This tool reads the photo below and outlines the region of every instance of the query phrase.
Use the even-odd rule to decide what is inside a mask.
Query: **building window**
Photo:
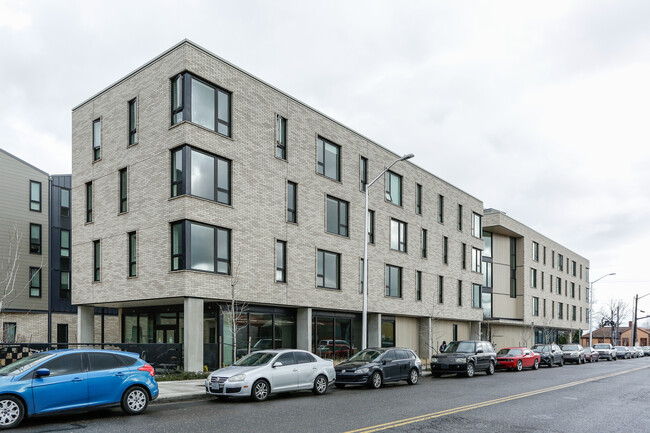
[[[575,298],[575,283],[571,282],[571,297],[574,298]]]
[[[458,341],[458,325],[456,324],[452,324],[452,340],[454,341]]]
[[[101,277],[101,247],[100,240],[94,240],[93,243],[93,281],[99,282]]]
[[[585,279],[588,283],[589,281],[589,268],[587,268],[589,267],[585,268],[585,273],[586,277]]]
[[[585,287],[585,301],[588,302],[589,302],[589,297],[590,296],[589,289],[590,291],[589,287]]]
[[[422,213],[422,185],[418,184],[416,184],[416,207],[415,205],[416,214],[421,215]]]
[[[231,230],[224,228],[195,222],[187,220],[183,220],[172,224],[172,270],[179,270],[183,269],[210,272],[219,274],[230,275],[231,265]]]
[[[547,306],[547,300],[545,299],[543,299],[543,317],[546,317],[547,315],[546,304]]]
[[[30,180],[30,211],[41,212],[41,194],[42,196],[41,184],[40,182]]]
[[[186,194],[228,205],[231,205],[231,161],[227,159],[198,150],[189,146],[184,146],[172,151],[172,170],[171,193],[172,197]]]
[[[533,300],[532,309],[532,315],[535,316],[539,316],[539,298],[537,297],[533,297],[532,300]]]
[[[129,120],[129,142],[128,140],[129,145],[135,145],[138,141],[138,121],[137,108],[138,110],[137,103],[137,97],[128,102]]]
[[[172,81],[172,126],[185,120],[204,127],[226,136],[231,137],[231,94],[224,90],[186,72],[175,77]]]
[[[461,254],[462,255],[461,259],[462,265],[462,269],[466,269],[466,255],[467,245],[464,243],[462,243]]]
[[[572,307],[572,320],[575,321],[576,321],[576,307],[574,304]]]
[[[472,236],[476,237],[477,238],[481,238],[482,234],[482,216],[476,213],[472,213]]]
[[[514,299],[517,295],[516,267],[517,260],[516,251],[516,239],[512,237],[510,239],[510,297]]]
[[[69,217],[70,215],[70,191],[69,189],[61,188],[60,193],[60,204],[61,208],[60,211],[60,215],[63,217]]]
[[[122,213],[127,212],[128,208],[128,181],[127,168],[122,168],[124,169],[119,170],[119,212]]]
[[[97,119],[93,121],[92,129],[93,137],[92,135],[93,157],[93,161],[97,161],[97,160],[101,159],[101,119]]]
[[[293,223],[297,223],[297,184],[288,180],[287,185],[287,221]]]
[[[360,260],[360,293],[363,293],[364,289],[364,260],[362,257]]]
[[[388,170],[385,174],[385,200],[399,206],[402,206],[402,176],[399,175]]]
[[[348,237],[348,211],[349,203],[338,199],[331,196],[327,196],[326,201],[326,232]]]
[[[276,115],[276,157],[287,161],[287,119],[279,115]]]
[[[532,244],[532,260],[538,262],[539,260],[539,245],[537,242],[533,241]]]
[[[462,231],[463,229],[463,223],[462,225],[463,219],[463,206],[460,204],[458,204],[458,223],[457,227],[459,231]]]
[[[317,250],[317,287],[340,290],[340,254],[323,250]]]
[[[368,182],[368,159],[362,156],[360,158],[359,174],[360,176],[360,190],[363,192],[367,191],[366,190],[366,186]]]
[[[444,301],[444,278],[441,274],[438,277],[438,303],[442,304]]]
[[[286,267],[287,263],[286,258],[286,241],[276,240],[275,254],[276,258],[275,282],[287,283]]]
[[[482,271],[481,265],[482,261],[482,251],[478,249],[474,248],[472,248],[472,256],[471,271],[481,273]]]
[[[543,250],[543,264],[546,265],[546,248],[544,245]]]
[[[559,302],[558,303],[558,319],[563,319],[563,303]]]
[[[42,248],[42,226],[39,224],[30,224],[30,254],[36,254],[40,255]]]
[[[564,269],[564,260],[563,255],[558,253],[558,268],[556,268],[560,271],[563,271]]]
[[[317,172],[324,176],[337,181],[341,181],[340,170],[340,159],[341,155],[340,146],[330,142],[318,136],[317,143]]]
[[[65,344],[69,342],[68,337],[68,324],[63,324],[59,323],[58,325],[57,323],[57,334],[56,338],[57,344]]]
[[[444,196],[442,195],[438,195],[438,222],[440,223],[444,223]]]
[[[481,285],[477,284],[472,284],[472,307],[475,308],[481,308]]]
[[[68,271],[61,271],[60,274],[60,298],[63,299],[69,299],[70,297],[70,272]]]
[[[373,210],[369,210],[368,213],[369,224],[368,225],[368,243],[370,244],[374,244],[375,242],[374,234],[375,232],[375,213]]]
[[[86,222],[89,223],[93,221],[93,186],[92,182],[88,182],[87,184],[86,182]]]
[[[416,299],[417,301],[421,301],[422,297],[422,272],[420,271],[416,271]]]
[[[577,265],[576,261],[572,261],[571,264],[572,264],[571,269],[571,273],[573,277],[576,277],[577,275]]]
[[[562,294],[561,279],[560,277],[556,277],[556,290],[558,295],[560,295]]]
[[[129,260],[128,277],[135,277],[137,274],[137,241],[136,232],[128,232],[128,256]]]
[[[407,223],[391,218],[390,246],[391,250],[396,250],[402,252],[407,252]]]
[[[423,258],[427,258],[427,235],[428,233],[426,229],[422,229],[421,232],[421,257]]]
[[[443,264],[448,264],[448,237],[444,236],[443,238],[442,251]]]
[[[533,268],[531,268],[530,271],[530,287],[533,288],[537,288],[537,270]]]
[[[544,273],[542,270],[541,275],[540,281],[541,283],[541,290],[543,291],[545,287],[545,284]]]
[[[66,258],[66,259],[70,257],[70,231],[68,230],[62,229],[60,232],[60,254],[61,258]]]
[[[29,278],[30,276],[29,285],[30,289],[29,296],[32,297],[36,297],[41,298],[41,268],[37,267],[29,267]]]
[[[460,280],[458,280],[458,284],[457,288],[458,293],[457,294],[458,306],[462,306],[462,281]]]
[[[385,284],[386,290],[385,295],[391,297],[402,297],[402,292],[401,288],[402,286],[402,269],[403,268],[387,264],[385,268]]]
[[[493,263],[488,261],[484,261],[486,262],[483,262],[484,269],[483,274],[483,286],[486,287],[493,287]]]
[[[14,322],[4,322],[3,325],[3,342],[6,343],[15,343],[16,341],[16,334],[17,324]]]

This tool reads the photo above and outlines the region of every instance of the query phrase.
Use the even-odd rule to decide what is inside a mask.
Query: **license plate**
[[[444,364],[442,364],[441,367],[441,369],[448,369],[449,367],[448,365]]]
[[[219,391],[220,389],[220,385],[218,384],[213,384],[211,388],[214,391]]]

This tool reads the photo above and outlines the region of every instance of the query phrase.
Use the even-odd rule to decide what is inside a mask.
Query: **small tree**
[[[611,326],[610,331],[611,340],[613,345],[619,344],[620,335],[619,328],[624,320],[629,314],[631,310],[628,303],[620,299],[613,299],[609,301],[610,302],[599,310],[597,317],[601,327]]]
[[[246,301],[237,302],[237,293],[236,289],[239,282],[240,261],[238,256],[236,267],[232,273],[230,280],[230,300],[228,304],[220,305],[220,308],[224,322],[229,324],[230,328],[230,336],[232,339],[232,358],[233,362],[237,360],[237,336],[244,328],[237,327],[237,324],[242,317],[245,317],[248,304]]]

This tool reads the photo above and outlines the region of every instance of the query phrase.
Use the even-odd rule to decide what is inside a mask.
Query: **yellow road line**
[[[399,420],[346,432],[347,433],[371,433],[407,425],[462,412],[480,408],[540,394],[563,389],[595,381],[613,377],[641,370],[650,367],[649,365],[632,369],[576,381],[555,386],[513,395],[486,401],[432,413],[410,418]]]

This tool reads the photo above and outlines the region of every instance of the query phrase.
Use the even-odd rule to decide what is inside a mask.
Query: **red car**
[[[537,370],[541,361],[540,355],[532,351],[531,349],[523,347],[513,347],[511,348],[503,348],[497,352],[497,368],[508,369],[513,369],[520,372],[523,368],[532,368],[533,370]]]

